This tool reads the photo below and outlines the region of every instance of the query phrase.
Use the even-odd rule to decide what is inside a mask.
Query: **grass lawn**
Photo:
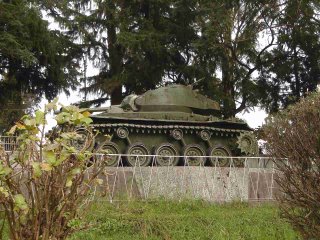
[[[78,232],[71,237],[70,240],[92,240],[117,239],[121,240],[132,239],[146,239],[150,240],[171,239],[193,239],[212,239],[217,240],[234,239],[285,240],[298,239],[298,237],[287,223],[279,217],[278,211],[276,205],[265,204],[258,206],[251,206],[245,203],[234,203],[221,205],[211,204],[201,201],[186,201],[182,202],[166,201],[160,201],[150,202],[124,202],[111,204],[104,201],[97,202],[90,207],[88,213],[82,216],[81,220],[73,222],[74,225],[90,224],[88,230]]]

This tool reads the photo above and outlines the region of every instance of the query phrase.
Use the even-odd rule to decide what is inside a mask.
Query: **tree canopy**
[[[320,20],[319,15],[320,5],[319,1],[310,1],[295,0],[286,2],[284,6],[278,21],[279,25],[277,35],[277,45],[264,58],[274,59],[268,63],[263,65],[260,76],[261,84],[265,90],[262,99],[262,103],[269,112],[274,112],[291,104],[297,102],[309,92],[315,91],[319,82],[320,73],[319,71],[320,41],[319,37],[320,25]]]
[[[223,117],[227,118],[251,107],[259,106],[272,113],[297,101],[309,91],[314,91],[319,81],[319,2],[314,0],[303,0],[285,1],[229,0],[225,1],[211,0],[142,0],[136,1],[112,0],[82,0],[60,1],[48,0],[42,1],[34,0],[29,4],[22,0],[1,2],[1,38],[5,39],[0,45],[2,68],[2,79],[17,79],[18,92],[22,89],[51,98],[61,89],[74,84],[76,72],[74,67],[83,55],[99,69],[98,74],[87,79],[83,91],[96,94],[99,98],[89,103],[99,104],[110,98],[112,104],[119,104],[124,96],[133,92],[138,94],[168,83],[192,84],[198,81],[197,86],[203,93],[220,102]],[[60,25],[60,31],[49,31],[47,22],[41,19],[40,9]],[[6,80],[6,84],[14,82]]]
[[[0,1],[0,104],[0,108],[2,113],[1,122],[1,128],[5,128],[7,124],[18,119],[24,109],[28,106],[27,102],[31,99],[34,103],[40,100],[43,95],[48,99],[53,99],[60,90],[75,86],[77,82],[76,78],[78,65],[74,58],[79,49],[75,51],[78,47],[69,36],[64,35],[58,31],[50,31],[48,28],[48,22],[44,20],[39,9],[35,4],[22,0]]]

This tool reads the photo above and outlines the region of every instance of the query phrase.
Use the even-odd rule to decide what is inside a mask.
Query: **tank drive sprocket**
[[[239,133],[241,134],[237,137],[237,141],[238,147],[242,153],[246,154],[247,155],[254,156],[258,155],[258,144],[256,138],[252,133],[247,132],[245,133]]]

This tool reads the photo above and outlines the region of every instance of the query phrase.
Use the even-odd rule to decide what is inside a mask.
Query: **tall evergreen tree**
[[[198,64],[201,69],[203,62],[215,62],[215,67],[208,70],[207,76],[211,77],[212,87],[206,86],[206,89],[216,94],[217,100],[221,100],[222,111],[225,118],[231,117],[251,106],[257,105],[258,101],[258,80],[255,75],[264,63],[263,57],[275,44],[275,26],[278,15],[278,5],[277,1],[243,1],[239,0],[221,1],[201,1],[200,7],[202,12],[199,18],[199,25],[201,29],[201,36],[197,44],[202,47],[200,49],[207,49],[199,53],[198,60],[205,59]],[[270,36],[264,40],[264,44],[260,42],[262,34]],[[211,81],[206,81],[207,85]],[[215,88],[215,91],[211,88]]]
[[[67,1],[50,1],[42,3],[45,9],[63,26],[68,28],[70,34],[77,34],[82,40],[82,46],[86,48],[89,57],[101,71],[97,76],[89,78],[90,86],[86,89],[92,92],[110,96],[112,104],[118,104],[122,98],[122,86],[126,88],[126,93],[134,92],[139,93],[154,88],[164,80],[187,83],[192,81],[194,77],[194,70],[191,62],[193,53],[191,43],[197,36],[192,25],[196,14],[195,7],[196,1],[178,0],[153,1],[149,0],[137,1],[107,0],[103,1]],[[73,22],[68,21],[72,18]]]
[[[79,51],[72,42],[71,40],[61,35],[59,32],[49,31],[47,22],[43,20],[40,11],[35,4],[28,1],[20,0],[0,1],[0,99],[2,116],[1,129],[5,128],[7,123],[17,120],[19,116],[23,111],[25,101],[31,99],[36,102],[40,100],[43,95],[48,99],[55,97],[60,90],[75,86],[78,65],[74,58],[75,54]],[[3,118],[7,115],[10,119]]]
[[[287,2],[283,9],[279,23],[278,42],[277,46],[267,57],[275,60],[268,64],[264,65],[260,76],[261,80],[261,84],[265,90],[262,103],[269,112],[274,112],[291,104],[298,101],[309,92],[315,91],[320,81],[320,19],[319,17],[320,5],[319,1],[301,0],[293,0]]]
[[[99,75],[89,78],[88,91],[100,94],[102,101],[111,96],[111,104],[118,104],[124,95],[133,92],[140,93],[169,81],[177,83],[189,84],[201,79],[197,86],[209,96],[221,102],[223,117],[228,118],[250,107],[261,105],[271,112],[296,100],[306,92],[314,90],[318,80],[318,42],[319,20],[316,14],[319,10],[319,4],[315,1],[300,0],[286,1],[229,0],[225,1],[211,0],[143,0],[137,1],[112,0],[55,1],[38,1],[61,25],[67,28],[69,36],[77,36],[81,46],[100,71]],[[124,86],[127,93],[121,93]]]

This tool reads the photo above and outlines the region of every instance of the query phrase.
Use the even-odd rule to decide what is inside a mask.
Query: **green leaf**
[[[64,132],[66,133],[62,133],[61,132],[60,137],[67,140],[73,139],[74,140],[78,138],[79,136],[74,132]]]
[[[12,171],[12,169],[8,167],[4,166],[0,164],[0,178],[2,176],[6,176],[10,174]]]
[[[50,164],[54,166],[55,166],[55,165],[57,161],[56,155],[54,151],[44,151],[43,153],[45,161]]]
[[[56,149],[60,147],[60,144],[56,143],[51,143],[53,144],[49,144],[45,146],[45,150],[48,151],[56,150]]]
[[[66,187],[71,187],[73,182],[72,181],[72,177],[68,177],[66,183]]]
[[[36,178],[40,177],[42,175],[42,171],[39,163],[38,162],[34,162],[33,164],[32,162],[33,172],[33,177]]]
[[[85,117],[81,119],[81,123],[83,123],[87,125],[88,125],[94,121],[90,118]]]
[[[55,110],[53,111],[57,110],[57,106],[58,98],[56,98],[51,102],[49,103],[45,106],[48,111]]]
[[[24,197],[22,196],[24,195],[18,194],[14,196],[14,205],[16,210],[28,211],[28,206]]]
[[[72,169],[71,174],[73,175],[80,174],[81,173],[81,169],[79,168],[74,168],[76,169]]]
[[[65,112],[62,112],[58,114],[55,118],[55,119],[57,122],[57,123],[61,125],[62,124],[66,123],[70,121],[71,115],[69,113]]]
[[[3,195],[6,199],[9,195],[9,194],[8,190],[3,187],[0,186],[0,194],[4,194]]]
[[[35,120],[37,125],[44,124],[45,124],[45,116],[44,112],[43,112],[39,110],[37,110],[35,114],[36,115]]]
[[[36,120],[34,119],[25,119],[24,122],[25,125],[31,127],[35,126],[36,124]]]
[[[60,156],[58,158],[57,162],[57,166],[64,162],[70,155],[70,154],[64,151],[62,152],[61,152]]]

